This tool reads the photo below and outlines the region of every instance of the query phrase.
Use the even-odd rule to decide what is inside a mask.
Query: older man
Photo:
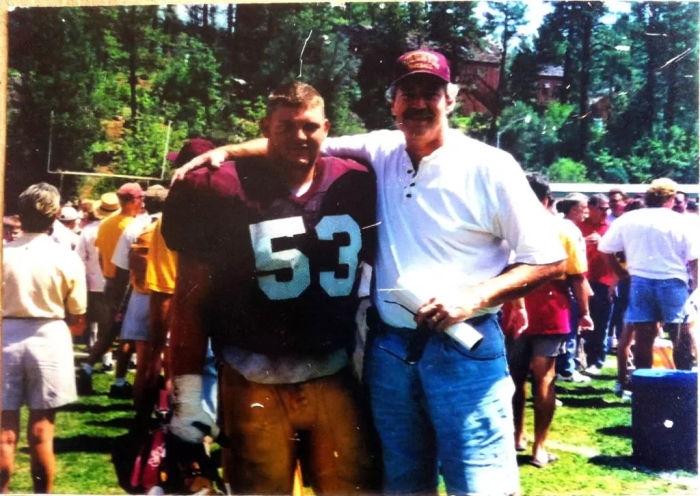
[[[551,219],[538,203],[517,163],[507,154],[449,129],[447,116],[455,103],[455,87],[450,84],[450,68],[443,54],[424,49],[404,54],[397,60],[391,92],[391,109],[400,130],[328,139],[323,149],[334,154],[349,154],[372,162],[377,174],[378,192],[379,251],[375,260],[376,286],[372,299],[378,311],[365,360],[365,378],[369,386],[374,420],[382,442],[385,493],[419,493],[436,491],[439,464],[449,493],[510,494],[518,491],[518,474],[513,443],[512,406],[513,385],[508,375],[502,334],[495,315],[502,302],[522,295],[540,283],[562,275],[564,254]],[[443,331],[466,320],[484,337],[478,348],[468,349]],[[250,143],[219,148],[194,161],[188,168],[239,154],[252,153],[260,144]],[[416,303],[406,309],[394,304],[396,298]],[[515,264],[507,263],[511,249],[515,254]]]
[[[650,368],[653,360],[653,344],[658,332],[658,323],[662,321],[674,341],[674,360],[678,368],[689,369],[692,365],[692,356],[690,352],[690,337],[682,324],[685,318],[684,306],[689,295],[697,286],[700,249],[699,235],[683,215],[673,210],[676,194],[676,183],[670,179],[662,178],[653,181],[645,195],[646,208],[628,212],[615,222],[600,240],[599,251],[604,254],[605,260],[620,279],[631,278],[630,300],[625,319],[631,325],[623,330],[620,347],[625,348],[632,332],[635,332],[635,368]],[[624,397],[629,386],[625,366],[619,369],[619,380],[615,393]],[[623,268],[614,254],[621,251],[625,253],[628,268]],[[627,362],[619,357],[620,366]]]
[[[612,301],[610,288],[613,283],[613,274],[598,249],[598,242],[608,229],[607,215],[609,210],[609,202],[608,197],[602,194],[595,194],[588,199],[589,216],[581,222],[576,223],[585,239],[588,268],[587,276],[592,292],[589,306],[594,325],[593,331],[586,334],[585,338],[584,347],[587,363],[586,373],[596,376],[600,374],[605,361],[606,352],[605,348],[607,332],[612,312]]]

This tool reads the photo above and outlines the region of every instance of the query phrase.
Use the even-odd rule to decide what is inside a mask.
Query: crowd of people
[[[269,95],[260,140],[216,148],[207,139],[191,139],[171,158],[177,167],[171,188],[126,183],[100,198],[61,206],[58,190],[46,183],[31,186],[20,196],[18,216],[5,217],[3,317],[3,404],[0,446],[0,486],[7,492],[13,468],[22,404],[30,409],[28,434],[35,492],[51,492],[55,471],[52,444],[56,408],[94,392],[91,379],[99,361],[116,375],[108,396],[133,399],[137,413],[153,407],[153,391],[168,391],[173,405],[169,432],[193,445],[225,438],[221,468],[231,494],[291,494],[298,469],[316,494],[436,493],[440,473],[449,494],[518,494],[519,480],[516,452],[528,449],[524,423],[526,386],[532,377],[535,421],[531,464],[542,469],[558,459],[545,445],[556,407],[554,381],[586,382],[601,372],[607,352],[616,345],[620,372],[615,393],[629,399],[629,360],[633,353],[635,368],[651,367],[654,340],[663,327],[673,342],[676,367],[692,369],[695,357],[687,299],[697,285],[698,231],[691,203],[667,178],[653,181],[642,202],[614,189],[607,196],[574,194],[555,202],[545,176],[524,173],[510,154],[476,141],[447,126],[456,95],[447,60],[439,52],[419,50],[403,54],[396,62],[389,103],[398,129],[330,138],[322,95],[300,81],[281,85]],[[88,344],[89,356],[75,376],[70,334]],[[131,355],[136,353],[134,386],[125,381]],[[118,344],[115,366],[109,361],[115,340]]]

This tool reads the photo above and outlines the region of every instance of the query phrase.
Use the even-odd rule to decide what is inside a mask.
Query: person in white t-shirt
[[[676,193],[676,182],[663,177],[653,181],[646,192],[645,203],[647,207],[627,213],[614,222],[599,242],[599,251],[605,254],[606,261],[620,279],[631,278],[630,300],[625,319],[635,333],[635,368],[651,368],[653,359],[653,344],[658,332],[657,322],[663,322],[674,343],[674,361],[679,369],[689,369],[692,365],[690,336],[683,332],[684,306],[689,294],[697,287],[698,269],[698,258],[700,251],[699,233],[691,228],[685,216],[672,210]],[[615,252],[624,252],[628,268],[623,268],[615,256]],[[619,389],[624,390],[628,388],[627,379],[621,377]]]
[[[541,282],[563,275],[564,254],[551,217],[543,210],[529,187],[522,169],[509,154],[470,138],[448,126],[447,116],[455,105],[456,87],[450,83],[450,67],[442,54],[424,49],[403,54],[397,61],[391,88],[391,109],[400,130],[325,139],[323,151],[369,161],[376,171],[378,190],[377,207],[379,247],[374,267],[375,279],[370,344],[365,354],[364,378],[369,387],[374,422],[382,442],[384,467],[383,491],[390,493],[420,493],[437,491],[439,465],[449,493],[515,494],[519,489],[513,434],[511,401],[514,389],[507,369],[503,337],[495,315],[503,301],[521,296]],[[264,139],[240,145],[231,145],[214,150],[187,164],[175,174],[175,180],[197,166],[263,152],[267,148]],[[479,346],[469,349],[442,331],[466,321],[484,337]],[[507,262],[512,249],[516,254],[514,265]]]

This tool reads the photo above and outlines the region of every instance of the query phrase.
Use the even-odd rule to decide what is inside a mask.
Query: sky
[[[524,37],[536,35],[538,29],[542,22],[544,16],[552,10],[552,6],[543,0],[527,0],[526,3],[528,7],[526,17],[529,22],[519,30]],[[630,12],[631,8],[631,2],[622,0],[605,0],[605,3],[608,7],[611,13],[602,18],[602,22],[610,24],[614,22],[618,14],[623,13]],[[488,3],[484,1],[480,3],[476,10],[477,14],[482,14],[488,10]]]

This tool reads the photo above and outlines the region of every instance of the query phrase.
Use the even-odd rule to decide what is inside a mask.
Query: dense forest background
[[[686,184],[698,182],[698,2],[637,2],[613,24],[601,22],[608,10],[603,2],[554,2],[534,39],[522,39],[517,29],[525,23],[526,2],[490,2],[491,14],[477,15],[477,2],[460,2],[149,6],[101,8],[17,8],[9,14],[9,75],[6,184],[6,210],[11,211],[16,195],[33,182],[44,180],[60,185],[65,197],[96,196],[118,184],[115,178],[49,174],[48,170],[160,177],[166,149],[176,151],[187,137],[204,136],[218,143],[242,141],[258,135],[266,94],[279,83],[297,78],[315,86],[325,97],[334,135],[393,127],[385,96],[394,59],[409,48],[430,47],[446,53],[458,82],[469,62],[487,53],[495,58],[499,77],[489,112],[469,112],[459,109],[452,115],[452,124],[479,139],[493,143],[513,153],[527,170],[544,171],[555,181],[640,183],[664,175]],[[559,67],[563,85],[547,103],[537,103],[542,67]],[[591,100],[607,97],[610,104],[604,120],[591,111]]]

